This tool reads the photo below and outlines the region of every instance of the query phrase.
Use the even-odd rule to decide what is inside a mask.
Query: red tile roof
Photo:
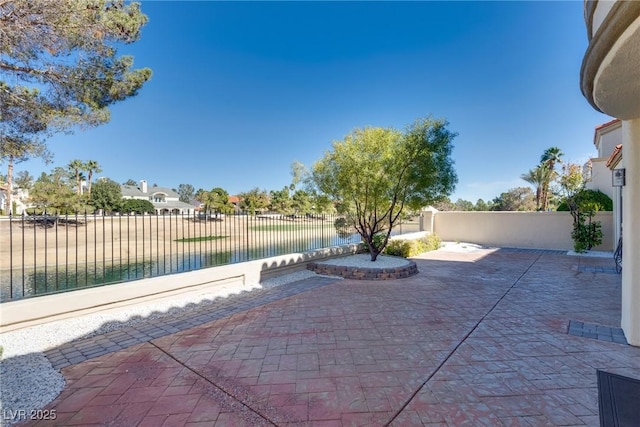
[[[616,118],[610,121],[597,126],[596,127],[594,133],[594,138],[593,142],[597,147],[597,139],[599,132],[613,125],[617,124],[622,121],[621,120]]]
[[[616,159],[621,153],[622,148],[622,144],[618,144],[613,151],[609,157],[606,163],[606,166],[609,167],[613,164]]]

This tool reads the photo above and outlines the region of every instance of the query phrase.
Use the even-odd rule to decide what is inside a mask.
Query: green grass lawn
[[[202,237],[185,238],[181,239],[177,239],[174,241],[179,242],[201,242],[210,241],[227,238],[229,236],[200,236]]]
[[[294,231],[312,229],[320,229],[324,227],[333,229],[333,225],[328,223],[324,224],[297,224],[276,224],[262,225],[252,226],[251,229],[255,231]]]

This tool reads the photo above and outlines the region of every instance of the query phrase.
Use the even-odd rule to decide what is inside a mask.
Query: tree
[[[138,184],[135,180],[131,179],[129,179],[122,184],[122,185],[133,186],[137,186]]]
[[[527,187],[517,187],[502,193],[492,201],[491,211],[530,211],[535,210],[535,197],[531,188]]]
[[[481,198],[479,198],[476,202],[474,209],[474,210],[479,211],[488,211],[490,210],[490,206]]]
[[[216,187],[209,191],[199,189],[195,196],[196,200],[200,201],[204,206],[205,213],[209,212],[228,213],[232,211],[233,207],[229,201],[229,195],[227,191],[219,187]]]
[[[88,160],[85,164],[85,170],[86,170],[88,174],[87,179],[87,189],[89,196],[91,195],[92,187],[92,182],[93,174],[102,172],[102,170],[100,166],[97,161],[93,160]]]
[[[306,180],[309,176],[309,172],[306,167],[302,163],[298,161],[294,161],[290,167],[291,169],[292,181],[290,185],[290,190],[293,191],[295,190],[298,184]]]
[[[179,195],[179,200],[182,202],[186,203],[190,203],[194,199],[195,191],[194,187],[190,184],[179,184],[177,191]]]
[[[474,204],[470,201],[462,199],[459,198],[455,203],[455,207],[457,211],[473,211],[474,209]]]
[[[32,188],[34,181],[34,177],[27,171],[19,171],[14,181],[17,188],[28,190]]]
[[[149,200],[133,199],[124,199],[120,208],[121,212],[127,213],[146,214],[144,213],[155,214],[155,208],[153,204]]]
[[[570,200],[578,206],[583,205],[599,205],[599,211],[613,211],[613,201],[609,196],[599,190],[585,189],[583,188],[572,196]],[[569,201],[567,197],[558,207],[556,211],[570,211]]]
[[[293,212],[293,203],[291,198],[290,193],[289,187],[285,186],[282,190],[272,190],[270,193],[270,197],[269,210],[277,212],[286,215],[291,215]]]
[[[68,168],[71,173],[75,178],[76,192],[78,195],[82,195],[81,173],[81,171],[85,169],[85,163],[80,160],[76,159],[69,162]]]
[[[0,3],[1,38],[0,44],[0,98],[10,100],[23,110],[46,118],[46,128],[69,129],[77,125],[93,126],[107,122],[109,118],[109,105],[135,95],[152,74],[150,68],[132,69],[133,60],[131,56],[117,56],[117,47],[134,42],[139,38],[141,29],[147,21],[147,17],[141,13],[138,2],[127,3],[123,0],[95,0],[90,2],[73,0],[30,0],[5,0]],[[33,90],[39,97],[29,100],[19,96],[26,90]]]
[[[51,154],[46,148],[43,139],[46,135],[47,125],[49,118],[48,112],[35,108],[44,102],[37,89],[17,88],[14,92],[14,97],[3,96],[9,86],[0,79],[0,162],[6,162],[7,166],[8,204],[10,210],[12,205],[13,187],[13,170],[15,165],[31,158],[41,157],[48,164],[52,158]]]
[[[317,191],[313,191],[310,196],[311,200],[312,207],[312,211],[318,214],[331,214],[335,212],[335,207],[330,197],[325,194],[319,193]]]
[[[106,213],[110,213],[115,211],[119,211],[123,203],[121,187],[117,182],[107,178],[102,178],[97,181],[93,187],[92,191],[90,194],[90,204],[96,209],[101,209]]]
[[[258,211],[266,209],[269,204],[269,197],[265,190],[261,190],[257,187],[245,192],[241,193],[237,196],[240,198],[240,209],[250,212],[252,216]]]
[[[540,160],[540,164],[547,166],[550,171],[546,181],[543,185],[542,190],[541,210],[546,211],[548,206],[550,187],[551,183],[557,176],[555,169],[555,165],[562,162],[561,158],[564,154],[559,147],[551,147],[546,149]]]
[[[455,205],[449,198],[450,197],[444,197],[433,202],[432,205],[434,208],[440,211],[452,211],[456,210],[456,206]]]
[[[291,199],[291,207],[294,214],[299,215],[305,215],[311,213],[312,209],[312,201],[311,197],[307,191],[303,190],[296,190]]]
[[[521,179],[533,185],[535,189],[536,210],[541,210],[541,203],[543,199],[543,194],[545,190],[545,185],[548,189],[548,184],[552,181],[554,172],[547,163],[543,163],[521,175]]]
[[[83,205],[78,194],[73,191],[72,184],[69,180],[69,176],[67,170],[58,166],[49,174],[43,173],[35,183],[33,189],[30,194],[30,201],[37,207],[49,212],[56,212],[62,214],[71,214],[82,210]]]
[[[7,204],[9,212],[13,203],[13,171],[15,165],[34,157],[39,157],[49,164],[51,160],[51,156],[44,143],[38,141],[19,138],[10,138],[0,135],[0,159],[8,164],[7,173]]]
[[[356,129],[342,140],[333,143],[333,150],[325,153],[324,157],[313,165],[313,178],[320,190],[341,204],[348,220],[361,236],[374,262],[387,243],[393,226],[400,220],[404,209],[417,210],[442,197],[449,195],[453,190],[457,181],[451,157],[452,141],[456,135],[447,129],[448,124],[446,120],[427,118],[418,120],[403,133],[393,128],[372,128]]]

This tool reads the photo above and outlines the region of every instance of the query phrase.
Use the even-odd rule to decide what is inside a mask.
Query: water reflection
[[[307,239],[291,240],[284,243],[245,248],[237,248],[231,251],[190,253],[180,253],[169,256],[161,256],[150,259],[126,260],[108,260],[104,263],[88,263],[76,266],[72,265],[51,266],[35,268],[14,269],[12,278],[8,270],[0,271],[0,302],[19,299],[33,296],[67,291],[82,288],[92,287],[196,270],[211,267],[236,263],[339,245],[360,242],[360,237],[356,234],[346,236],[324,236]]]

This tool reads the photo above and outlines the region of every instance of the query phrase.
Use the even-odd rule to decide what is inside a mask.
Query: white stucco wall
[[[426,231],[431,231],[438,235],[443,241],[459,241],[501,247],[507,247],[572,250],[574,245],[570,235],[572,228],[572,216],[567,212],[443,212],[433,214],[433,229]],[[602,222],[603,243],[593,250],[608,251],[614,250],[613,216],[611,212],[599,212],[595,219]]]
[[[596,141],[596,147],[598,151],[598,157],[608,159],[611,154],[614,150],[617,145],[622,143],[622,127],[620,121],[600,131],[600,135],[598,141]]]
[[[586,183],[586,188],[594,190],[599,190],[608,196],[613,199],[612,174],[611,170],[606,165],[608,158],[596,158],[592,159],[591,180]]]
[[[630,344],[640,347],[640,261],[640,241],[638,237],[640,233],[640,182],[640,118],[623,122],[623,136],[624,152],[623,159],[626,172],[626,185],[622,188],[623,252],[622,291],[622,312],[621,325]]]

